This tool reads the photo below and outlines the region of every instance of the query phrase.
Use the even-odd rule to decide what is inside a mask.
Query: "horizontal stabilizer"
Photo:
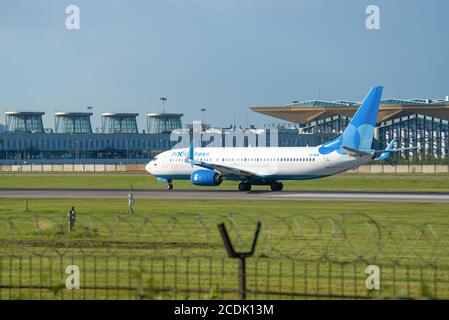
[[[394,138],[389,144],[385,150],[376,150],[375,153],[381,153],[380,156],[379,156],[373,160],[385,161],[390,155],[390,153],[393,149],[393,145],[394,146],[396,142],[396,138]]]
[[[394,152],[399,152],[407,150],[418,149],[421,147],[407,147],[405,148],[398,148],[389,150],[385,149],[387,150],[376,150],[376,153],[387,152],[385,151]]]
[[[421,147],[415,147],[397,148],[393,148],[393,147],[396,142],[396,138],[394,138],[389,144],[385,150],[377,150],[376,149],[375,154],[379,154],[380,152],[380,155],[373,160],[383,160],[385,161],[390,156],[391,152],[401,152],[407,150],[415,149],[419,149]]]
[[[360,157],[367,156],[371,156],[371,153],[370,153],[353,148],[345,146],[343,146],[340,148],[347,152],[350,156],[355,156]]]

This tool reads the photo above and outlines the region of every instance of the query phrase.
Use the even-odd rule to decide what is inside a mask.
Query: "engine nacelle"
[[[195,170],[191,175],[191,180],[192,184],[202,186],[217,186],[221,184],[223,180],[222,176],[216,172],[209,170]]]

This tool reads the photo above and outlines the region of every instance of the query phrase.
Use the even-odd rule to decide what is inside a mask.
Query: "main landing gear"
[[[283,187],[283,184],[280,182],[273,182],[270,186],[272,191],[282,191]]]
[[[243,181],[239,183],[238,187],[239,191],[250,191],[251,189],[251,183]]]
[[[167,180],[167,190],[173,190],[173,184],[172,180]]]
[[[273,181],[270,185],[269,182],[263,183],[257,183],[256,181],[256,184],[265,185],[269,184],[271,188],[272,191],[282,191],[283,187],[283,184],[280,182]],[[238,186],[239,191],[250,191],[252,186],[250,182],[244,181],[243,181],[239,183]]]

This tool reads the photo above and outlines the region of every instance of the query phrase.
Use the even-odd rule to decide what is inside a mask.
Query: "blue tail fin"
[[[345,146],[359,150],[367,150],[371,149],[374,134],[374,130],[376,122],[383,89],[380,85],[372,88],[348,125],[342,135],[342,146]]]
[[[377,86],[372,88],[348,125],[341,136],[334,140],[327,142],[320,146],[319,151],[322,154],[328,154],[336,150],[339,154],[344,154],[348,153],[341,147],[346,147],[350,149],[371,153],[372,152],[371,148],[374,135],[374,130],[377,118],[383,87],[381,86]]]

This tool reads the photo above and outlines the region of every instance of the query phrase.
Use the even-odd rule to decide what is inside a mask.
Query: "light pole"
[[[208,110],[205,108],[201,108],[200,110],[202,113],[202,124],[205,125],[205,112]]]
[[[83,137],[84,141],[84,161],[86,161],[86,138],[85,136]],[[95,107],[91,106],[87,106],[87,110],[89,111],[93,111],[91,110]],[[96,153],[96,157],[98,158],[98,150]],[[90,138],[89,141],[92,141]],[[81,164],[81,159],[80,162]]]
[[[160,99],[162,103],[163,109],[162,113],[165,113],[165,102],[167,101],[167,97],[160,97]]]

